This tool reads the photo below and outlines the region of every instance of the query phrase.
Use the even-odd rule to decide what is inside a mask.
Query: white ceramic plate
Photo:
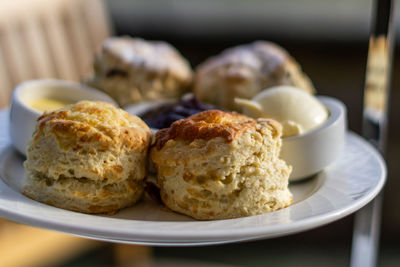
[[[351,133],[347,135],[345,149],[339,159],[325,170],[314,177],[304,181],[290,184],[290,188],[294,195],[294,204],[287,208],[278,211],[256,216],[228,220],[206,221],[196,221],[188,217],[171,212],[147,199],[132,207],[123,210],[112,216],[83,214],[60,209],[40,203],[23,196],[20,192],[20,183],[23,176],[23,164],[24,158],[11,146],[8,134],[8,111],[0,111],[0,216],[10,220],[38,227],[51,229],[94,239],[125,243],[153,245],[184,246],[226,243],[247,240],[270,238],[300,232],[320,226],[341,218],[359,209],[373,199],[383,187],[386,177],[386,170],[384,162],[381,157],[366,141]]]

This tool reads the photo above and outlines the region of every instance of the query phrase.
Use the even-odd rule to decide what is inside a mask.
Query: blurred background
[[[9,96],[15,85],[24,80],[42,77],[55,77],[72,80],[78,80],[90,72],[94,52],[109,35],[130,35],[155,40],[162,40],[172,43],[194,67],[207,58],[229,47],[258,40],[267,40],[275,42],[284,47],[299,63],[312,80],[319,94],[333,96],[343,101],[348,107],[349,128],[360,134],[364,82],[373,0],[282,0],[278,1],[258,0],[118,0],[101,1],[96,0],[0,0],[0,106],[4,108],[9,104]],[[171,248],[119,245],[90,240],[45,230],[36,229],[4,220],[0,220],[0,266],[197,266],[349,266],[353,224],[353,215],[314,230],[282,238],[219,246],[187,248]],[[400,104],[400,55],[399,44],[396,40],[389,114],[389,136],[386,156],[389,173],[384,195],[379,266],[400,266],[400,178]],[[400,32],[400,1],[395,1],[395,21],[397,37]]]

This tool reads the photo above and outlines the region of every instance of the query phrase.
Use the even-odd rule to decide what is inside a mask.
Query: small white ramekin
[[[33,100],[43,98],[51,98],[59,100],[63,100],[69,102],[77,102],[81,100],[95,100],[108,102],[118,106],[114,100],[106,94],[82,84],[68,81],[49,79],[42,80],[34,80],[23,82],[16,87],[12,95],[10,115],[10,125],[9,129],[11,141],[17,150],[25,156],[25,152],[27,144],[34,130],[37,118],[43,113],[31,107],[27,103]]]
[[[290,177],[290,181],[297,181],[311,176],[321,171],[336,160],[340,154],[345,144],[345,137],[347,125],[347,120],[346,109],[343,103],[333,98],[324,96],[317,97],[328,110],[329,116],[326,122],[322,125],[315,129],[300,135],[287,137],[282,139],[282,147],[280,157],[293,167]]]

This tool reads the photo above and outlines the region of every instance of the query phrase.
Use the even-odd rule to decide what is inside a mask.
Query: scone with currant
[[[108,94],[116,100],[120,106],[124,106],[142,101],[147,101],[171,98],[178,98],[188,91],[192,80],[192,71],[189,63],[173,46],[165,42],[159,41],[149,41],[139,38],[125,37],[113,37],[108,39],[103,43],[102,50],[95,58],[93,76],[87,79],[86,83],[91,86],[101,90]]]

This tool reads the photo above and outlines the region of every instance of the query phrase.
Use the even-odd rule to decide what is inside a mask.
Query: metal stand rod
[[[390,82],[392,67],[393,37],[393,0],[376,0],[374,10],[374,21],[370,39],[364,91],[363,132],[363,136],[373,144],[383,154],[386,148],[387,128],[387,117],[389,102]],[[372,267],[376,266],[378,255],[381,215],[381,210],[383,194],[381,192],[374,200],[355,214],[351,260],[351,267]]]
[[[380,193],[375,199],[362,209],[355,214],[355,218],[353,236],[353,240],[351,256],[351,267],[372,267],[376,266],[378,254],[380,231],[381,210],[382,196]]]

